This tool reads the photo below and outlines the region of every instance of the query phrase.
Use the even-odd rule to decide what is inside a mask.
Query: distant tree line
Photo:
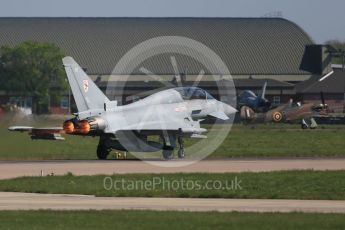
[[[32,107],[33,113],[39,114],[48,112],[49,102],[52,100],[58,101],[61,95],[67,91],[67,84],[65,74],[61,60],[63,58],[64,54],[61,49],[54,44],[46,43],[32,42],[28,41],[13,47],[7,46],[0,47],[0,89],[5,90],[8,94],[25,97],[32,97]]]
[[[331,45],[333,47],[337,50],[340,51],[345,51],[345,41],[335,40],[330,40],[326,42],[327,45]],[[333,63],[336,64],[342,64],[342,58],[340,57],[334,57],[333,59]]]

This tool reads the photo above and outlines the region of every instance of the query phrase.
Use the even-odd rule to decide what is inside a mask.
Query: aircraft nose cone
[[[229,116],[236,113],[237,111],[236,109],[231,106],[224,103],[223,105],[224,113]]]

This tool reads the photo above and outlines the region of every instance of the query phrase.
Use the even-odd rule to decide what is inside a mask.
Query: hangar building
[[[109,79],[119,81],[129,74],[124,97],[119,100],[124,104],[128,100],[134,100],[133,96],[154,89],[157,85],[157,81],[143,72],[139,67],[129,72],[113,72],[114,67],[123,56],[133,47],[149,39],[161,36],[182,36],[198,41],[210,48],[221,58],[228,68],[234,80],[238,93],[245,89],[251,89],[259,93],[266,78],[268,80],[267,97],[276,104],[286,102],[296,93],[295,84],[309,79],[313,77],[319,78],[331,71],[331,61],[325,46],[315,44],[305,31],[293,22],[280,18],[0,18],[0,46],[7,45],[14,46],[24,41],[53,42],[63,49],[66,55],[72,56],[105,91]],[[183,84],[189,85],[193,83],[199,74],[202,67],[196,60],[185,55],[174,54],[181,77],[177,78],[171,60],[171,54],[163,53],[154,56],[139,64],[146,69],[159,76],[165,81],[172,82],[177,79],[181,79]],[[209,77],[210,73],[205,69],[205,73],[199,84],[216,97],[221,97],[214,85],[214,79]],[[11,98],[20,101],[15,95],[7,95],[2,91],[2,103]],[[110,98],[118,97],[116,87],[108,91]],[[66,110],[66,96],[60,104]],[[226,73],[220,72],[216,73],[220,80]],[[58,112],[65,111],[53,107],[51,111]],[[59,107],[59,103],[55,103],[55,107]]]

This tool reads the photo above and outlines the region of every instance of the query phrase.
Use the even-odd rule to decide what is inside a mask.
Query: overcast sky
[[[260,17],[274,11],[281,11],[284,17],[295,22],[303,28],[312,38],[315,42],[320,43],[330,39],[334,39],[345,40],[345,1],[343,0],[238,0],[234,1],[228,0],[120,0],[19,0],[0,0],[0,17],[29,17],[34,16],[41,17],[45,16],[54,17],[68,16],[69,17]]]

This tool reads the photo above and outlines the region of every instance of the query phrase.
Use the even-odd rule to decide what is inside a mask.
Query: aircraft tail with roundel
[[[105,110],[106,105],[110,102],[106,95],[101,91],[72,57],[64,57],[62,61],[67,75],[68,79],[78,110],[78,114],[88,113],[94,111]]]

